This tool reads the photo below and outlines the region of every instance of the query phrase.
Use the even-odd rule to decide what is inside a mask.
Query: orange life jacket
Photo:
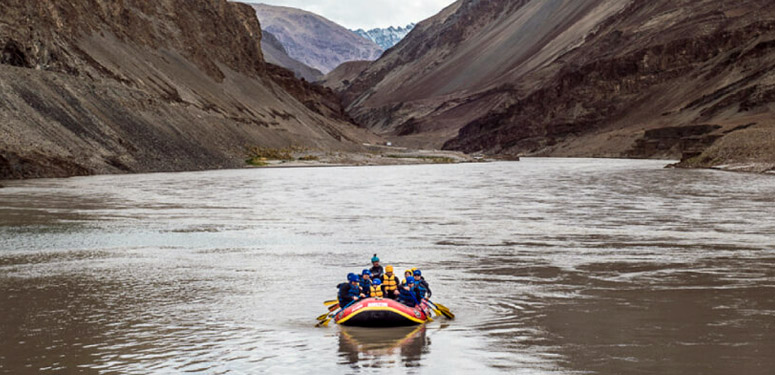
[[[370,297],[382,298],[383,296],[382,288],[380,286],[372,285],[370,289]]]

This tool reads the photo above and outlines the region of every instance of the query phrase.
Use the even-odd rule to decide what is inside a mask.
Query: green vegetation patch
[[[296,146],[281,148],[274,148],[258,146],[253,147],[249,147],[246,152],[247,156],[246,161],[247,164],[255,166],[264,166],[268,165],[268,161],[274,160],[285,161],[290,161],[295,160],[294,153],[304,152],[306,149]]]
[[[389,158],[402,159],[417,159],[427,161],[434,164],[451,164],[456,163],[456,159],[450,157],[440,156],[426,156],[410,155],[391,154],[385,156]]]

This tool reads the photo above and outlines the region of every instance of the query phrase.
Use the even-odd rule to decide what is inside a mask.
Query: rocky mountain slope
[[[261,29],[252,7],[222,0],[126,0],[119,2],[104,0],[39,1],[5,0],[0,3],[0,171],[0,179],[111,173],[193,170],[244,166],[246,146],[283,147],[293,145],[324,149],[351,150],[376,138],[351,124],[330,91],[296,80],[291,72],[265,63],[260,48]]]
[[[300,79],[304,79],[309,82],[315,82],[323,78],[323,73],[316,69],[312,68],[289,56],[286,49],[276,37],[265,29],[262,33],[261,45],[263,54],[266,62],[286,68],[294,72],[295,76]]]
[[[708,165],[773,159],[771,148],[775,94],[775,3],[763,0],[581,0],[572,2],[548,0],[460,0],[430,19],[419,24],[409,36],[374,63],[349,85],[345,93],[351,114],[362,123],[403,143],[493,154],[527,154],[569,156],[684,157],[686,164]]]
[[[335,91],[340,92],[346,89],[351,83],[354,80],[366,69],[370,66],[371,61],[350,61],[342,64],[335,69],[324,76],[318,83]]]
[[[367,31],[363,29],[352,30],[353,32],[362,37],[374,42],[384,50],[388,50],[397,44],[414,28],[416,24],[412,23],[404,27],[400,27],[376,28]]]
[[[366,40],[354,34],[345,28],[331,21],[313,13],[294,8],[267,5],[263,4],[253,4],[263,28],[276,36],[288,52],[289,56],[311,67],[319,70],[325,74],[331,71],[342,63],[349,61],[362,60],[375,60],[383,53],[382,49],[370,40]]]

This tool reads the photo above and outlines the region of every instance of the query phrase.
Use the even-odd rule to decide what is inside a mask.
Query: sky
[[[363,29],[381,28],[392,26],[405,26],[410,23],[416,23],[434,15],[447,6],[451,4],[456,0],[242,0],[246,2],[286,6],[303,9],[320,15],[350,29],[365,28]]]

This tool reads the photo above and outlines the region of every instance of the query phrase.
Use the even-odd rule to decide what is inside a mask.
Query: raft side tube
[[[347,308],[336,315],[335,320],[337,324],[348,326],[373,327],[397,327],[418,325],[427,322],[430,315],[430,311],[425,303],[415,308],[411,308],[396,301],[389,299],[369,298],[354,303]]]

